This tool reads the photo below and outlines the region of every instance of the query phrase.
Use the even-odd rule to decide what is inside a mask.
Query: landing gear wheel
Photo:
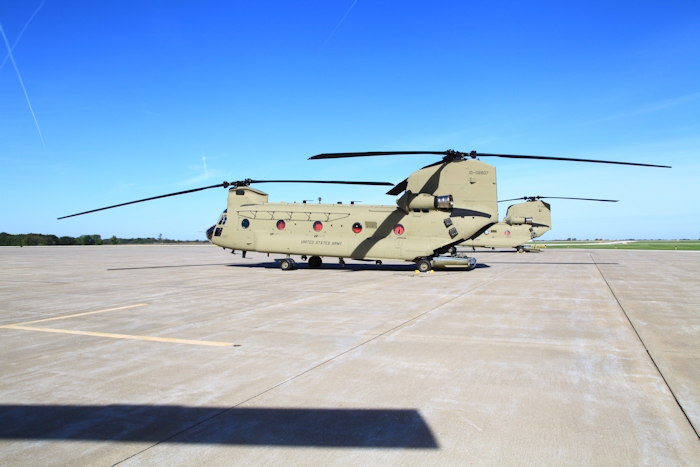
[[[283,271],[292,270],[296,268],[295,262],[291,259],[284,259],[280,262],[280,266]]]
[[[315,269],[320,268],[322,264],[322,259],[318,256],[313,256],[309,258],[308,263],[310,268]]]
[[[424,273],[429,271],[432,269],[432,265],[430,261],[426,259],[421,259],[416,262],[416,263],[418,271]]]
[[[523,246],[519,246],[517,247],[516,248],[517,252],[519,253],[523,253],[525,251]]]
[[[456,247],[453,246],[448,250],[451,256],[456,256],[457,251]]]

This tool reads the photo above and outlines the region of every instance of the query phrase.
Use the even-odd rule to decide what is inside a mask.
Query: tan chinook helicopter
[[[519,252],[540,250],[531,248],[525,244],[541,236],[552,228],[550,204],[540,199],[557,199],[608,202],[618,202],[618,200],[595,199],[585,198],[533,196],[512,199],[502,200],[498,202],[525,200],[525,202],[514,204],[508,207],[506,215],[501,222],[495,224],[476,238],[464,242],[459,246],[491,248],[514,248]]]
[[[498,222],[496,168],[481,161],[477,157],[491,157],[570,161],[655,167],[668,167],[648,164],[554,157],[495,154],[448,151],[401,151],[321,154],[310,158],[315,159],[420,154],[441,155],[442,160],[419,169],[388,191],[389,195],[399,196],[395,205],[269,203],[267,194],[249,185],[262,183],[324,183],[366,185],[393,185],[385,182],[316,181],[312,180],[247,180],[231,182],[148,198],[62,217],[61,219],[140,202],[220,187],[228,188],[228,205],[215,225],[206,231],[211,243],[226,249],[287,255],[279,262],[282,270],[292,270],[297,266],[291,255],[307,259],[310,268],[321,268],[323,256],[337,258],[342,266],[345,258],[376,261],[380,265],[382,260],[403,260],[415,263],[419,271],[426,272],[435,267],[460,267],[472,270],[477,260],[466,256],[445,256],[453,247],[478,237]]]

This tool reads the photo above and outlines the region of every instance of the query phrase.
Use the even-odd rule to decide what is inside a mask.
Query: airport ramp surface
[[[0,248],[0,464],[5,465],[464,465],[700,465],[700,253],[675,251],[548,250],[536,255],[494,251],[476,252],[477,269],[416,274],[412,264],[348,262],[344,268],[328,257],[322,269],[280,270],[274,256],[250,253],[245,258],[212,246],[106,246]]]

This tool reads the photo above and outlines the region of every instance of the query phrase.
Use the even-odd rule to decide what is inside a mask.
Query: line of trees
[[[57,245],[91,245],[114,244],[153,244],[162,243],[166,244],[183,243],[205,243],[205,240],[189,240],[185,241],[151,237],[143,238],[134,238],[126,239],[113,236],[108,239],[102,239],[101,235],[97,234],[89,235],[82,235],[78,237],[49,235],[32,233],[26,234],[9,234],[5,232],[0,232],[0,246],[34,246]]]

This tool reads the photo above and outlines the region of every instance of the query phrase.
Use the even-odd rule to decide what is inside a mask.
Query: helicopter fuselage
[[[307,256],[326,256],[344,258],[377,260],[390,259],[413,261],[419,258],[431,258],[468,239],[477,237],[497,220],[496,176],[494,167],[477,160],[468,160],[430,166],[415,172],[408,178],[406,191],[397,201],[397,206],[375,205],[269,203],[267,193],[250,187],[234,187],[229,190],[228,206],[211,232],[211,240],[215,245],[236,250]]]

